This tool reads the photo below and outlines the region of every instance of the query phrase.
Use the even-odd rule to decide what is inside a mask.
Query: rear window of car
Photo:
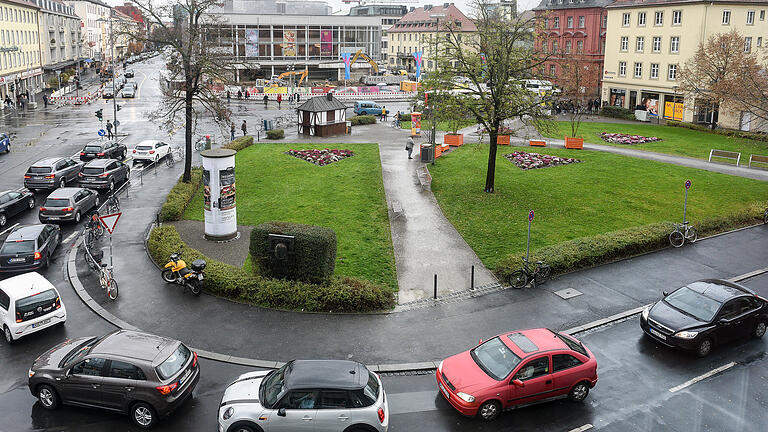
[[[105,168],[99,167],[87,167],[83,168],[82,173],[88,175],[99,174],[103,173],[104,169]]]
[[[91,152],[97,152],[101,151],[101,146],[96,146],[88,145],[90,146],[85,146],[84,151]]]
[[[9,254],[34,253],[35,249],[35,240],[15,240],[11,241],[5,242],[0,250],[0,254],[4,255]]]
[[[143,145],[139,145],[141,146],[136,146],[136,149],[139,150],[150,150],[154,148],[151,146]]]
[[[363,390],[364,394],[368,397],[374,402],[378,399],[379,391],[379,382],[376,376],[371,372],[369,372],[369,379],[367,384]]]
[[[568,348],[585,356],[585,357],[589,357],[589,356],[586,350],[580,342],[577,342],[570,338],[562,335],[558,333],[555,333],[556,336],[568,346]]]
[[[160,378],[164,380],[168,379],[178,373],[185,365],[191,354],[190,350],[184,345],[180,344],[176,349],[165,361],[155,368]]]
[[[43,205],[43,207],[68,207],[69,205],[69,199],[67,198],[47,198]]]
[[[34,174],[46,174],[51,172],[51,167],[37,167],[33,166],[28,169],[28,172]]]

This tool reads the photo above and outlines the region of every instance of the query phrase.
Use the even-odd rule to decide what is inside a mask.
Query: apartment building
[[[75,13],[73,8],[65,4],[60,0],[30,0],[40,8],[39,31],[40,37],[40,53],[43,72],[43,82],[47,82],[51,78],[66,69],[76,66],[81,58],[80,54],[82,46],[81,20]]]
[[[8,96],[15,101],[16,96],[28,92],[33,95],[43,88],[40,49],[40,31],[39,27],[40,13],[40,7],[33,3],[22,0],[0,0],[0,100]]]
[[[381,38],[381,64],[385,66],[389,64],[388,55],[389,36],[387,31],[408,12],[408,7],[404,5],[385,4],[385,5],[374,4],[372,5],[363,5],[352,7],[349,12],[349,16],[377,16],[381,18],[382,37]]]
[[[73,7],[76,13],[80,18],[82,22],[83,41],[82,54],[86,61],[93,60],[91,61],[100,62],[106,60],[109,55],[110,50],[109,35],[109,20],[112,14],[112,10],[110,6],[99,0],[66,0],[65,3]]]

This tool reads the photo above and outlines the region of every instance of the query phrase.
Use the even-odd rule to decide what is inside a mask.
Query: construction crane
[[[368,55],[362,52],[362,50],[358,50],[355,54],[350,63],[350,64],[354,64],[356,60],[360,57],[361,57],[369,63],[373,69],[375,73],[379,73],[379,69],[377,63],[371,59]]]

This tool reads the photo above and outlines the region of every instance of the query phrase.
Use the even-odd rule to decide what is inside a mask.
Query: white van
[[[15,340],[27,335],[58,324],[63,324],[66,320],[66,309],[57,290],[47,279],[35,272],[30,272],[0,281],[0,323],[7,343],[11,343]]]

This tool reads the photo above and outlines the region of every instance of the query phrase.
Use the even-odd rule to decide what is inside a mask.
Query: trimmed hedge
[[[190,183],[183,182],[181,176],[177,183],[170,191],[160,211],[160,219],[164,222],[181,220],[188,204],[195,194],[200,186],[202,179],[202,168],[197,167],[191,169],[191,179]]]
[[[164,264],[170,254],[183,249],[183,258],[188,262],[201,258],[207,261],[205,273],[204,291],[234,300],[271,308],[321,312],[366,312],[386,310],[395,307],[395,294],[389,289],[369,282],[347,277],[334,277],[324,284],[315,284],[266,278],[251,274],[241,268],[210,259],[198,251],[187,246],[181,239],[175,227],[171,225],[165,225],[153,229],[148,240],[148,251],[155,261]]]
[[[601,109],[601,115],[609,117],[624,119],[629,120],[636,120],[635,116],[633,111],[622,107],[610,106],[606,106]]]
[[[768,142],[768,134],[743,131],[738,130],[717,128],[713,130],[710,127],[698,124],[689,123],[670,120],[666,120],[666,126],[686,128],[693,130],[717,134],[720,135],[744,139],[748,139],[765,142]]]
[[[271,139],[275,140],[276,139],[280,139],[284,138],[285,134],[283,129],[271,129],[273,130],[268,130],[266,134],[267,138],[267,139]]]
[[[551,266],[553,274],[560,274],[603,264],[669,247],[669,235],[673,228],[673,222],[663,222],[610,232],[590,237],[580,238],[536,250],[532,254],[529,262],[542,261]],[[708,219],[694,223],[700,237],[762,222],[763,206],[755,202],[742,211],[720,217]],[[512,272],[521,268],[520,253],[514,253],[500,261],[494,271],[503,283],[507,283]]]
[[[370,124],[375,124],[377,120],[375,116],[371,115],[356,115],[358,116],[354,116],[349,119],[351,123],[352,126]]]
[[[250,240],[250,250],[254,271],[265,277],[284,277],[288,279],[314,283],[320,283],[330,280],[334,272],[337,248],[337,241],[336,234],[331,228],[286,222],[271,221],[259,225],[253,228]],[[273,271],[272,258],[269,248],[269,234],[275,234],[295,236],[292,261],[292,265],[283,272]]]
[[[222,148],[236,150],[234,151],[239,151],[249,147],[254,144],[254,140],[252,136],[241,136],[227,144],[222,146]]]

